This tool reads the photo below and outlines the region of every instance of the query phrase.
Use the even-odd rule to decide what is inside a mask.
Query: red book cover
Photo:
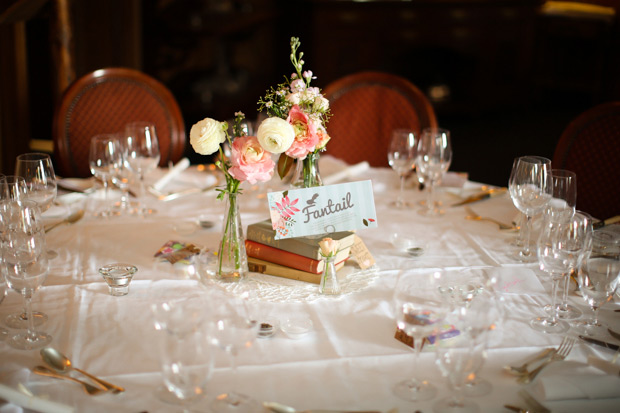
[[[275,248],[267,245],[258,243],[250,240],[245,241],[247,256],[277,264],[316,274],[322,273],[324,265],[323,260],[316,260],[293,253]],[[350,248],[345,248],[336,255],[336,264],[344,260],[348,257]]]

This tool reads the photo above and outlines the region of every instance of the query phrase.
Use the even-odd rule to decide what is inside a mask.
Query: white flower
[[[301,92],[306,89],[306,85],[304,81],[301,79],[297,79],[293,81],[290,86],[291,92],[295,93],[296,92]]]
[[[190,131],[190,142],[194,150],[198,153],[204,155],[209,155],[216,152],[221,144],[226,140],[225,128],[223,123],[210,118],[206,118],[193,125]]]
[[[257,132],[257,137],[262,147],[268,151],[275,154],[284,152],[289,149],[295,138],[295,129],[286,120],[276,117],[272,117],[264,120],[260,125]]]
[[[330,238],[324,238],[323,240],[319,242],[320,250],[322,256],[326,257],[330,257],[334,256],[338,252],[339,242]]]
[[[329,108],[329,101],[325,98],[322,96],[318,96],[314,98],[313,107],[314,111],[319,112],[324,112],[328,110]]]
[[[295,105],[300,103],[301,98],[300,93],[290,93],[286,96],[286,100],[292,104]]]

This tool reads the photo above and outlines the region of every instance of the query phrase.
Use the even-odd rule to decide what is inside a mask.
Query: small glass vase
[[[248,272],[248,265],[243,232],[238,204],[238,193],[228,193],[226,200],[226,205],[221,239],[218,251],[218,261],[216,275],[216,279],[226,282],[238,282],[244,279]]]
[[[320,175],[318,164],[320,156],[319,152],[314,153],[312,152],[307,154],[306,158],[300,161],[297,161],[291,183],[291,186],[295,188],[307,188],[321,186],[323,185]]]
[[[337,276],[335,264],[335,255],[330,257],[323,257],[323,260],[325,263],[323,271],[321,278],[319,289],[320,294],[327,295],[339,295],[341,291]]]

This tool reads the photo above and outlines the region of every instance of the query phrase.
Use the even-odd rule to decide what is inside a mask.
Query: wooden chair
[[[571,122],[563,132],[555,148],[552,163],[553,168],[571,170],[577,174],[577,209],[584,211],[599,219],[604,219],[620,214],[620,102],[610,102],[598,105],[582,113]]]
[[[326,126],[332,140],[328,143],[326,153],[341,159],[350,164],[366,161],[372,166],[388,166],[387,152],[392,130],[399,128],[410,128],[418,132],[427,127],[437,126],[436,116],[428,99],[416,86],[406,79],[392,74],[380,72],[359,72],[336,80],[328,85],[323,91],[330,104],[332,116]]]
[[[139,71],[126,68],[105,68],[87,74],[73,82],[63,94],[56,108],[53,121],[53,134],[55,166],[59,175],[64,176],[87,177],[91,175],[89,170],[88,159],[90,140],[96,134],[112,132],[122,132],[125,124],[134,121],[145,121],[155,124],[157,132],[161,155],[160,166],[166,166],[169,161],[176,162],[183,156],[186,140],[183,118],[177,102],[169,90],[157,80]]]

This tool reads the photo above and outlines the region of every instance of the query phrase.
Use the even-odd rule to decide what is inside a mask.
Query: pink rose
[[[285,153],[292,158],[300,159],[304,159],[308,153],[314,151],[319,141],[319,136],[317,133],[320,123],[315,120],[310,118],[298,105],[294,105],[289,112],[287,120],[293,127],[295,131],[295,139],[290,147]]]
[[[271,154],[263,149],[256,137],[252,136],[236,137],[232,144],[231,166],[228,171],[234,178],[240,181],[247,181],[253,184],[259,181],[263,182],[268,181],[272,177],[275,165],[274,161],[271,158]]]

